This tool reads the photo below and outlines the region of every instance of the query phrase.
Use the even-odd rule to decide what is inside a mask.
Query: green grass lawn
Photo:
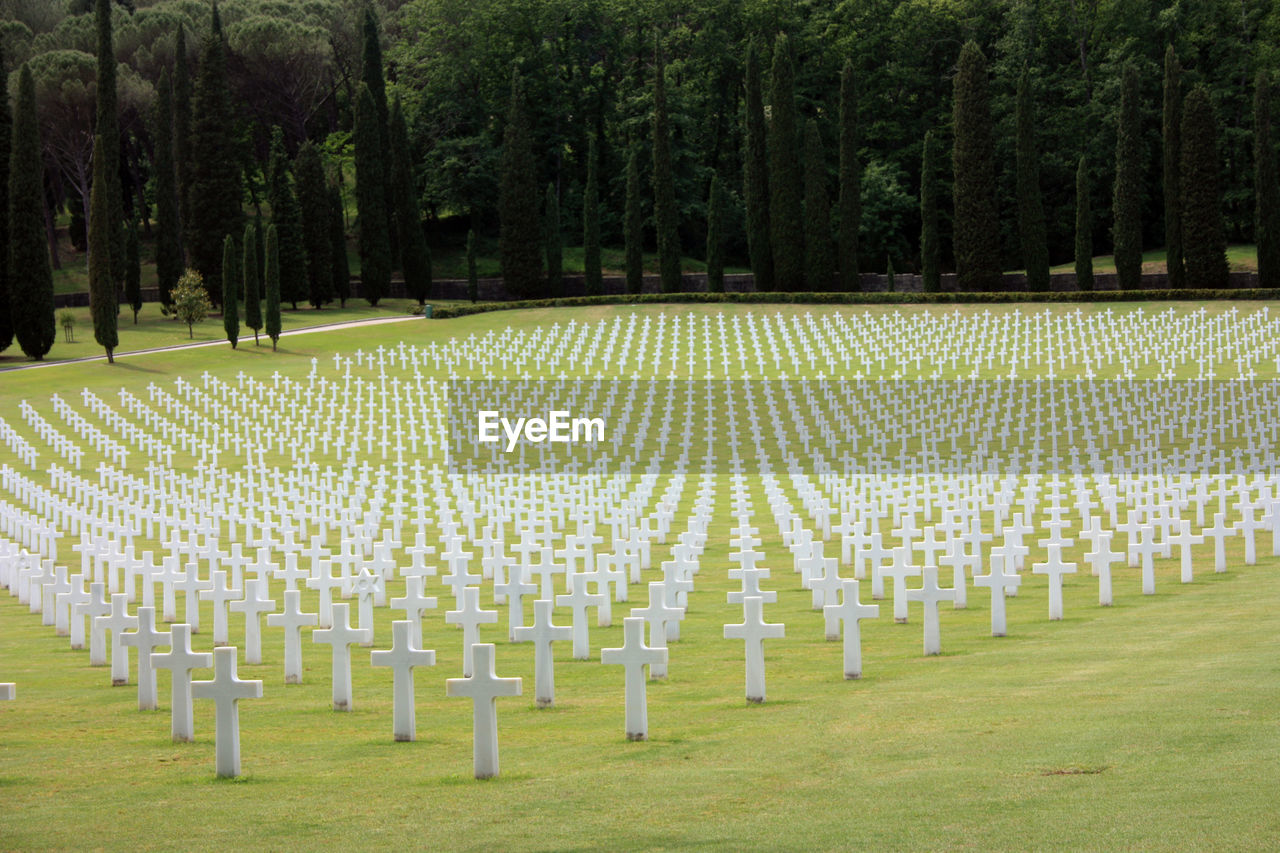
[[[1026,573],[1019,596],[1009,600],[1009,637],[989,637],[989,594],[970,588],[968,610],[942,609],[942,657],[921,656],[921,611],[913,604],[909,624],[895,625],[887,597],[879,619],[862,622],[864,678],[844,681],[839,642],[828,642],[752,480],[770,579],[780,601],[766,607],[766,619],[787,624],[787,638],[765,643],[769,701],[760,707],[743,701],[743,643],[722,639],[722,624],[741,621],[740,607],[728,604],[729,477],[721,473],[709,541],[666,681],[648,685],[650,741],[628,744],[623,733],[623,669],[599,664],[599,648],[620,645],[622,615],[646,602],[646,586],[632,586],[629,604],[615,604],[613,628],[591,628],[592,661],[572,661],[568,642],[556,644],[556,708],[534,708],[532,647],[506,644],[506,608],[480,640],[497,643],[497,674],[524,677],[524,696],[498,701],[502,776],[482,783],[471,778],[471,704],[444,696],[444,678],[461,675],[461,633],[442,624],[453,599],[438,580],[428,582],[441,607],[424,617],[424,645],[437,651],[437,666],[417,671],[417,743],[391,742],[391,673],[368,667],[367,649],[353,649],[354,711],[330,711],[329,648],[303,640],[304,685],[283,685],[281,631],[264,627],[264,666],[240,666],[241,677],[264,680],[264,698],[241,703],[243,778],[215,780],[212,704],[196,702],[196,743],[175,745],[169,740],[168,673],[160,672],[160,712],[137,712],[135,686],[110,688],[109,676],[8,596],[0,596],[0,680],[17,682],[18,702],[0,704],[0,845],[6,848],[283,849],[341,845],[357,849],[912,849],[1272,849],[1280,838],[1280,815],[1273,805],[1280,739],[1275,706],[1279,688],[1280,562],[1261,533],[1257,566],[1244,567],[1240,539],[1228,540],[1229,572],[1213,574],[1211,546],[1197,549],[1197,578],[1181,585],[1176,560],[1157,560],[1157,595],[1141,596],[1138,569],[1115,568],[1115,607],[1101,609],[1087,568],[1065,580],[1065,620],[1048,622],[1045,578]],[[52,392],[70,399],[85,385],[103,397],[199,373],[302,376],[313,358],[384,346],[632,313],[1017,310],[1009,307],[597,306],[372,326],[284,338],[280,349],[212,347],[9,373],[0,384],[0,415],[24,432],[17,402],[27,398],[47,415]],[[1048,307],[1050,311],[1136,310],[1147,303]],[[377,609],[377,648],[386,647],[394,613]],[[1185,313],[1201,306],[1171,302],[1156,307]],[[239,646],[243,622],[233,616],[230,641]],[[683,520],[696,488],[692,477],[682,500]],[[1232,303],[1205,303],[1212,313],[1230,309]],[[1081,561],[1079,543],[1064,558]],[[655,568],[670,546],[654,550]]]
[[[1257,271],[1257,256],[1256,245],[1235,245],[1227,247],[1227,257],[1230,270],[1234,272]],[[1164,248],[1143,252],[1143,273],[1161,273],[1167,271],[1167,252]],[[1093,269],[1095,273],[1116,273],[1114,257],[1109,255],[1093,257]],[[1074,261],[1051,267],[1051,273],[1065,273],[1074,272],[1075,268]]]

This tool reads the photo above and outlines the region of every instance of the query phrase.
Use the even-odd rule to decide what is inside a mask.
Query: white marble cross
[[[1006,605],[1006,590],[1016,590],[1022,579],[1008,564],[1013,561],[1005,556],[1004,549],[996,548],[991,551],[989,560],[990,570],[988,574],[975,576],[972,581],[976,587],[990,587],[991,599],[991,632],[993,637],[1003,637],[1007,635]]]
[[[473,702],[473,762],[475,778],[480,779],[495,777],[499,772],[499,759],[497,730],[496,699],[501,696],[520,696],[522,691],[522,678],[500,678],[495,674],[494,644],[477,644],[473,649],[475,673],[469,677],[446,679],[446,696],[471,698]]]
[[[862,673],[860,621],[866,618],[878,618],[880,609],[878,605],[861,603],[859,599],[859,581],[855,579],[844,579],[841,586],[842,602],[824,605],[825,631],[828,640],[835,639],[839,634],[839,623],[844,622],[843,662],[844,676],[847,679],[859,679]]]
[[[744,611],[744,623],[724,624],[724,639],[743,639],[745,645],[746,699],[751,702],[764,702],[766,697],[763,640],[785,637],[785,626],[780,623],[768,623],[763,620],[763,599],[753,596],[749,596],[743,599]]]
[[[392,623],[392,634],[393,640],[391,649],[371,651],[371,665],[377,667],[391,667],[393,671],[393,736],[396,741],[414,741],[416,737],[416,721],[413,668],[420,666],[435,666],[435,651],[417,648],[412,639],[412,623],[408,620],[397,620]],[[410,576],[420,581],[422,576]]]
[[[302,684],[301,641],[301,627],[315,627],[318,622],[318,614],[301,611],[301,590],[285,590],[283,613],[271,613],[267,615],[267,625],[271,627],[282,627],[284,631],[284,672],[286,684]]]
[[[268,598],[267,582],[264,578],[250,582],[246,578],[246,586],[243,599],[230,602],[229,610],[243,614],[245,622],[244,644],[245,663],[252,665],[261,664],[261,614],[274,612],[275,601]]]
[[[1193,535],[1191,531],[1191,521],[1183,518],[1179,523],[1179,532],[1170,537],[1170,543],[1179,547],[1180,555],[1181,583],[1190,583],[1193,579],[1193,567],[1191,546],[1203,544],[1205,538],[1201,535]]]
[[[667,648],[667,622],[680,620],[684,609],[668,605],[664,582],[649,582],[648,605],[644,608],[633,608],[630,615],[645,618],[649,628],[649,642],[652,648]],[[649,674],[651,679],[666,678],[668,673],[669,657],[664,660],[650,665]],[[763,572],[767,574],[767,569],[739,570],[754,573]],[[748,576],[744,574],[744,585],[748,583],[745,579]],[[735,592],[729,592],[729,596],[733,596]]]
[[[518,642],[532,641],[534,645],[535,665],[535,702],[538,707],[549,707],[554,704],[554,658],[552,650],[552,643],[558,640],[572,640],[572,630],[571,626],[558,626],[553,623],[553,603],[545,598],[534,601],[534,620],[532,626],[521,626],[514,629],[513,641]]]
[[[422,648],[422,614],[429,609],[435,609],[438,603],[437,597],[424,595],[425,576],[421,574],[410,574],[405,576],[405,592],[403,596],[391,598],[389,603],[392,608],[404,610],[411,627],[410,638],[415,648]]]
[[[133,632],[126,632],[121,635],[120,641],[123,645],[135,648],[138,662],[138,710],[157,710],[158,704],[156,676],[153,667],[152,650],[158,646],[168,646],[171,641],[171,631],[156,631],[154,619],[154,607],[142,606],[137,608],[136,615],[137,629]]]
[[[463,629],[463,676],[473,675],[473,647],[479,643],[479,625],[484,624],[495,624],[498,620],[498,612],[481,609],[479,601],[479,587],[464,587],[462,593],[459,610],[447,611],[445,615],[445,623],[450,624],[461,625]]]
[[[938,606],[941,601],[954,601],[956,593],[954,589],[938,587],[938,569],[934,566],[927,566],[922,569],[922,587],[917,589],[907,589],[905,595],[906,600],[922,602],[924,613],[924,635],[923,646],[925,656],[941,654],[940,623]]]
[[[1076,573],[1077,567],[1075,563],[1063,561],[1061,552],[1062,546],[1055,543],[1047,545],[1047,554],[1045,563],[1034,563],[1032,567],[1033,574],[1043,574],[1048,576],[1049,582],[1049,619],[1054,621],[1063,619],[1062,575]]]
[[[1108,531],[1096,535],[1094,549],[1084,556],[1091,568],[1092,573],[1098,577],[1099,587],[1099,605],[1104,606],[1111,606],[1113,601],[1112,578],[1111,565],[1125,560],[1125,555],[1111,550],[1112,533]]]
[[[126,593],[113,593],[111,597],[111,609],[108,615],[96,617],[95,622],[99,630],[111,631],[111,680],[113,686],[127,685],[129,678],[129,659],[127,650],[121,643],[121,637],[124,631],[138,626],[137,617],[128,615],[128,597]]]
[[[640,616],[629,616],[624,619],[624,645],[620,648],[601,648],[601,660],[602,664],[616,664],[624,666],[625,684],[625,728],[627,740],[638,741],[647,739],[647,703],[644,667],[656,663],[665,663],[668,653],[667,648],[653,648],[646,645],[643,637],[645,619]]]
[[[170,651],[165,653],[152,653],[152,667],[172,670],[171,697],[171,734],[174,742],[188,742],[194,738],[191,686],[191,672],[195,669],[212,667],[213,655],[206,652],[194,652],[190,647],[190,627],[183,622],[170,627]]]
[[[262,682],[258,680],[242,680],[237,675],[237,650],[233,647],[219,647],[214,652],[214,679],[210,681],[195,681],[191,683],[191,694],[194,699],[213,699],[216,705],[215,730],[216,772],[220,778],[232,778],[240,775],[240,734],[238,704],[241,699],[262,698]]]
[[[107,664],[105,633],[98,625],[98,619],[110,613],[110,605],[105,598],[105,582],[95,581],[90,583],[89,597],[87,601],[76,605],[73,615],[74,621],[83,624],[83,619],[88,618],[89,643],[90,666],[103,666]],[[76,634],[76,626],[73,625],[71,633],[72,648],[75,648]],[[81,646],[83,646],[83,634],[81,633]]]
[[[602,605],[604,596],[598,593],[589,593],[586,577],[580,574],[568,574],[566,578],[568,586],[568,593],[555,596],[556,605],[571,607],[573,638],[573,658],[580,660],[590,659],[589,624],[586,612],[588,607],[598,607]]]
[[[312,642],[332,645],[332,704],[335,711],[351,711],[352,700],[350,646],[371,639],[371,630],[351,627],[349,623],[349,604],[335,602],[332,606],[333,626],[327,629],[319,629],[312,632]]]

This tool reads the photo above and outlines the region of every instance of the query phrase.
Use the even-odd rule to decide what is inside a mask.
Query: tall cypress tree
[[[546,262],[548,295],[554,297],[563,295],[563,245],[559,209],[559,203],[554,184],[549,182],[546,189],[543,221],[544,225],[544,243]]]
[[[1259,72],[1255,82],[1254,115],[1255,210],[1255,237],[1257,248],[1259,286],[1265,288],[1280,288],[1280,171],[1277,167],[1271,106],[1274,84],[1269,72]]]
[[[1048,291],[1050,284],[1050,270],[1045,219],[1039,182],[1039,152],[1035,137],[1036,125],[1033,96],[1029,71],[1024,69],[1018,83],[1016,109],[1017,144],[1016,149],[1017,171],[1018,223],[1028,290],[1034,292]]]
[[[643,288],[643,217],[638,154],[634,148],[629,154],[626,170],[626,191],[624,221],[624,238],[626,285],[627,292],[633,294],[640,293]]]
[[[294,310],[308,295],[307,257],[302,222],[302,216],[291,173],[289,159],[285,149],[282,130],[278,127],[272,129],[271,154],[269,168],[267,193],[273,222],[277,229],[281,281],[280,285],[282,301],[291,303]]]
[[[239,264],[239,250],[234,237],[228,233],[224,241],[222,289],[222,305],[224,332],[233,349],[237,348],[240,326],[239,321],[238,300],[242,285],[240,279],[236,274]]]
[[[1077,170],[1076,185],[1075,256],[1075,270],[1078,290],[1086,293],[1094,289],[1092,229],[1093,225],[1091,209],[1091,187],[1088,175],[1086,158],[1081,156]]]
[[[681,291],[680,250],[678,213],[674,184],[674,172],[666,95],[665,64],[660,37],[655,40],[654,96],[653,119],[653,169],[654,215],[661,286],[664,293]]]
[[[403,275],[409,295],[423,305],[430,296],[432,276],[431,257],[422,225],[416,180],[414,176],[407,129],[400,98],[396,96],[390,115],[391,156],[393,177],[392,183]]]
[[[709,190],[708,208],[706,262],[707,286],[708,292],[717,293],[724,291],[724,254],[723,250],[724,236],[723,232],[724,202],[719,174],[713,174]]]
[[[254,237],[258,261],[258,274],[260,284],[265,281],[265,229],[260,209],[256,213],[253,221]]]
[[[200,271],[209,284],[211,294],[220,292],[223,241],[226,233],[238,233],[242,227],[242,187],[238,145],[234,130],[234,117],[227,77],[224,40],[219,13],[214,5],[211,33],[206,41],[195,89],[192,113],[194,117],[190,138],[190,166],[187,192],[188,198],[187,247],[193,267]]]
[[[258,345],[259,332],[263,325],[261,303],[261,285],[259,277],[259,263],[257,251],[257,230],[253,224],[247,224],[244,232],[243,246],[242,274],[244,283],[243,292],[245,304],[245,325],[254,332],[255,345]]]
[[[13,133],[13,123],[6,89],[6,97],[0,97],[0,241],[5,242],[0,247],[0,351],[7,349],[13,341],[14,334],[10,302],[8,245],[9,233],[9,172]],[[0,45],[0,71],[6,67],[2,43]]]
[[[313,142],[307,141],[300,148],[294,165],[296,190],[300,214],[303,243],[306,259],[306,296],[312,307],[319,309],[333,298],[331,260],[332,252],[330,199],[323,166],[319,152]]]
[[[476,235],[474,229],[469,229],[466,238],[466,247],[467,291],[468,297],[473,304],[478,301],[478,281],[476,257]]]
[[[753,39],[749,44],[746,59],[744,152],[743,156],[744,190],[748,247],[755,290],[768,292],[775,289],[771,240],[768,143],[763,100],[763,89],[758,47]]]
[[[390,131],[390,114],[385,82],[379,28],[373,5],[369,4],[365,9],[363,24],[363,35],[361,79],[368,87],[376,108],[379,137],[379,156],[382,167],[382,185],[384,189],[385,219],[389,228],[388,241],[390,262],[393,268],[400,255],[398,243],[398,228],[394,228],[396,213],[396,202],[393,182],[393,164]]]
[[[350,268],[347,251],[344,211],[341,194],[337,186],[331,186],[329,190],[330,198],[330,231],[331,251],[330,256],[333,279],[333,291],[340,303],[340,307],[345,307],[345,301],[350,295]]]
[[[1181,67],[1174,48],[1171,44],[1166,50],[1164,62],[1163,119],[1163,186],[1168,284],[1170,288],[1180,289],[1185,287],[1185,270],[1183,256],[1181,217],[1181,144],[1180,140],[1182,101],[1180,85]]]
[[[831,238],[830,203],[826,188],[827,170],[823,145],[816,121],[810,118],[805,126],[804,167],[805,201],[805,265],[806,289],[824,291],[831,290],[835,274],[836,262]]]
[[[958,289],[964,291],[993,291],[999,289],[1001,281],[997,211],[994,191],[995,173],[986,58],[976,43],[969,41],[961,49],[954,81],[954,145],[953,149],[954,199],[953,247],[956,261]]]
[[[186,246],[184,240],[189,221],[188,195],[191,176],[191,145],[190,141],[192,101],[191,84],[185,26],[180,24],[177,33],[173,85],[172,146],[178,205],[179,238],[180,254],[185,257]]]
[[[160,303],[166,307],[171,303],[170,292],[183,272],[176,170],[174,160],[172,94],[168,69],[163,69],[159,79],[153,131],[156,211],[156,270]]]
[[[363,297],[374,307],[389,288],[392,262],[388,220],[386,214],[384,175],[379,132],[379,116],[374,99],[367,85],[361,83],[357,96],[354,124],[356,195]]]
[[[102,138],[102,154],[106,161],[104,173],[107,194],[105,207],[107,244],[110,255],[109,262],[111,279],[117,289],[123,284],[125,273],[125,245],[122,189],[119,172],[120,158],[120,133],[118,116],[117,65],[115,58],[111,17],[112,0],[95,0],[95,23],[97,38],[97,62],[95,134]]]
[[[113,351],[118,345],[118,333],[117,329],[118,307],[117,289],[112,274],[109,242],[111,222],[109,214],[110,185],[105,173],[109,170],[103,135],[95,134],[93,161],[93,184],[90,195],[90,216],[88,226],[88,266],[89,294],[95,341],[104,348],[109,363],[113,363]]]
[[[125,281],[124,286],[125,300],[133,314],[133,324],[137,325],[139,312],[143,303],[141,292],[141,271],[139,238],[136,219],[130,219],[126,227],[125,258]]]
[[[1189,287],[1214,289],[1226,287],[1229,279],[1222,214],[1222,199],[1218,144],[1217,120],[1207,87],[1200,83],[1189,92],[1183,105],[1181,178],[1183,182],[1182,222],[1187,283]]]
[[[1115,180],[1113,198],[1113,233],[1114,259],[1120,289],[1137,289],[1141,284],[1142,243],[1141,203],[1142,191],[1142,152],[1140,106],[1140,82],[1136,67],[1128,63],[1122,74],[1121,106],[1118,121]]]
[[[839,214],[838,261],[842,286],[846,291],[855,292],[860,289],[858,269],[858,242],[861,219],[861,165],[858,159],[858,118],[854,71],[852,61],[846,61],[841,76],[840,101],[839,174],[839,189],[838,210]]]
[[[935,135],[931,129],[924,136],[921,175],[921,267],[922,287],[925,292],[940,292],[940,258],[941,252],[939,231],[938,184]]]
[[[513,295],[528,298],[537,294],[542,282],[542,240],[539,210],[539,191],[523,84],[517,70],[513,70],[510,102],[501,155],[499,212],[500,226],[499,249],[503,276],[507,290]]]
[[[265,245],[264,284],[266,308],[265,313],[265,332],[271,338],[273,351],[276,350],[282,327],[281,312],[281,303],[280,256],[277,226],[273,223],[267,226],[264,241]]]
[[[25,355],[40,361],[51,348],[56,336],[52,276],[44,229],[43,163],[37,113],[34,80],[28,65],[24,63],[20,71],[10,160],[8,194],[9,198],[8,235],[9,289],[13,333]]]
[[[778,36],[774,51],[771,86],[771,120],[768,127],[770,214],[774,276],[779,291],[796,291],[803,288],[805,272],[804,222],[802,213],[803,181],[800,159],[796,156],[800,145],[794,89],[793,68],[789,42],[785,34]]]
[[[598,156],[596,138],[592,136],[588,141],[587,164],[587,177],[583,198],[583,238],[585,290],[588,295],[603,294],[600,231]]]

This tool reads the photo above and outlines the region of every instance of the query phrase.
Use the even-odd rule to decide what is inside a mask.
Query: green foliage
[[[185,26],[180,23],[177,30],[174,59],[172,130],[172,147],[178,205],[178,221],[181,227],[180,238],[187,233],[190,217],[188,201],[192,176],[191,152],[192,94]]]
[[[9,175],[8,281],[14,334],[23,353],[35,360],[41,360],[50,349],[55,339],[53,285],[44,231],[43,161],[38,123],[34,80],[29,66],[24,64],[19,74],[18,94],[14,116],[13,136]]]
[[[196,269],[188,269],[182,275],[171,293],[174,315],[189,327],[189,338],[193,338],[193,327],[204,320],[212,309],[202,275]]]
[[[227,235],[224,242],[222,288],[222,309],[224,330],[228,341],[234,350],[237,346],[240,328],[238,306],[238,299],[242,286],[241,277],[237,275],[240,256],[236,241],[232,235]]]
[[[408,294],[422,306],[431,295],[432,270],[430,253],[424,232],[406,125],[399,96],[393,103],[390,118],[391,157],[393,177],[392,184],[401,258],[401,266]]]
[[[128,222],[126,229],[125,256],[125,276],[124,289],[125,301],[132,309],[134,326],[138,321],[138,314],[142,307],[143,303],[141,292],[141,268],[139,238],[136,219]]]
[[[1254,132],[1255,208],[1255,237],[1257,248],[1259,285],[1264,288],[1280,286],[1280,171],[1277,167],[1271,103],[1275,86],[1272,76],[1266,72],[1258,72],[1255,84],[1253,120]]]
[[[887,162],[871,160],[863,171],[861,240],[862,254],[868,258],[882,259],[891,255],[899,258],[910,256],[911,248],[906,225],[916,212],[917,204],[905,187],[905,177],[899,168]]]
[[[1168,45],[1164,60],[1164,78],[1162,123],[1163,139],[1163,184],[1166,258],[1169,287],[1179,288],[1185,286],[1181,221],[1181,145],[1180,138],[1182,105],[1181,86],[1181,67],[1173,45]]]
[[[395,202],[392,182],[393,176],[390,131],[390,117],[384,75],[379,25],[372,4],[366,6],[363,22],[363,43],[360,80],[368,89],[376,109],[378,137],[378,158],[382,168],[381,182],[383,186],[386,222],[390,225],[395,215]],[[396,257],[395,247],[389,247],[389,258]]]
[[[719,175],[713,175],[709,192],[708,209],[706,263],[707,273],[707,287],[709,292],[724,292],[724,210],[725,204]]]
[[[770,98],[771,114],[768,129],[769,176],[771,240],[774,276],[777,287],[785,292],[803,290],[805,270],[804,223],[802,208],[804,190],[800,160],[797,156],[800,146],[790,43],[785,35],[778,35],[774,48]]]
[[[598,162],[599,158],[595,136],[590,138],[587,161],[588,167],[587,177],[583,197],[583,238],[585,290],[588,295],[603,293],[601,253]]]
[[[1093,272],[1093,247],[1092,234],[1093,224],[1091,210],[1091,189],[1086,158],[1081,156],[1077,170],[1076,183],[1075,248],[1075,271],[1077,278],[1077,288],[1083,292],[1092,291],[1094,283]]]
[[[344,211],[340,190],[335,185],[329,188],[330,212],[330,239],[331,251],[330,256],[333,279],[333,291],[340,303],[340,307],[345,307],[345,302],[350,294],[350,270],[347,252]]]
[[[627,159],[624,231],[626,289],[628,293],[641,293],[643,286],[643,220],[642,197],[637,149],[632,149]]]
[[[503,138],[499,208],[501,266],[507,289],[514,294],[527,297],[538,293],[542,283],[542,240],[539,211],[538,183],[522,80],[517,70],[512,72],[510,103]]]
[[[261,284],[259,274],[260,267],[257,250],[257,229],[254,224],[247,224],[244,232],[242,268],[243,283],[243,294],[245,305],[245,325],[254,332],[256,346],[258,343],[258,335],[263,326],[261,300]]]
[[[155,174],[156,222],[156,242],[155,255],[157,280],[160,303],[167,308],[170,304],[170,292],[183,272],[183,265],[177,182],[174,156],[172,90],[167,69],[161,72],[152,132],[155,153],[153,165]]]
[[[552,296],[563,296],[563,243],[560,220],[559,203],[554,184],[548,183],[545,194],[545,202],[543,218],[545,252],[547,276],[547,293]]]
[[[1136,67],[1129,63],[1123,71],[1121,101],[1117,132],[1117,143],[1115,155],[1116,171],[1113,196],[1113,239],[1115,263],[1121,289],[1134,289],[1140,285],[1142,245],[1142,222],[1141,218],[1143,155],[1140,103],[1140,81]]]
[[[858,117],[854,67],[852,61],[846,61],[841,73],[840,94],[840,107],[838,229],[838,262],[842,287],[849,292],[860,290],[858,258],[859,229],[861,222],[861,168],[858,151]],[[933,208],[934,241],[936,249],[936,197]],[[934,260],[935,272],[937,259],[935,254]],[[922,250],[924,245],[924,238],[922,234]]]
[[[1039,150],[1036,140],[1037,126],[1030,72],[1024,70],[1018,82],[1016,115],[1017,137],[1017,177],[1018,223],[1028,291],[1045,291],[1049,290],[1049,261],[1045,219],[1040,189]]]
[[[953,166],[954,221],[953,242],[959,289],[963,291],[989,291],[999,288],[1002,269],[999,258],[998,219],[994,192],[995,170],[986,58],[977,44],[970,40],[961,50],[954,81],[953,121],[954,127]]]
[[[1207,88],[1199,84],[1189,92],[1183,105],[1181,136],[1182,219],[1184,255],[1187,283],[1194,287],[1215,289],[1225,287],[1228,280],[1226,245],[1223,228],[1217,121]]]
[[[64,342],[69,344],[75,342],[74,332],[74,328],[76,320],[73,312],[68,309],[58,313],[58,322],[64,333]]]
[[[227,233],[238,233],[242,226],[242,185],[238,141],[235,134],[235,118],[227,76],[225,52],[217,6],[213,10],[211,33],[206,40],[194,92],[187,181],[186,246],[192,264],[208,281],[220,282],[223,240]]]
[[[120,157],[120,130],[118,114],[117,69],[112,28],[110,0],[95,0],[95,25],[97,37],[97,58],[95,124],[95,136],[102,139],[101,152],[107,166],[103,173],[107,194],[104,208],[107,219],[105,234],[108,241],[110,276],[114,286],[118,288],[123,284],[125,276],[124,222],[122,192],[119,169]]]
[[[9,193],[10,161],[13,138],[13,123],[8,96],[0,98],[0,240],[5,245],[0,250],[0,351],[7,349],[12,343],[14,335],[10,298],[8,252],[9,228]],[[0,42],[0,69],[5,68],[5,56],[2,42]]]
[[[936,145],[934,131],[926,132],[923,144],[921,175],[921,220],[922,224],[920,246],[922,287],[925,292],[933,293],[941,290],[939,218],[938,205],[938,183],[936,157]]]
[[[754,40],[748,44],[745,71],[745,123],[743,165],[744,181],[744,200],[746,211],[747,240],[756,289],[767,291],[774,290],[773,259],[771,241],[768,143],[763,101],[763,88],[758,47]]]
[[[271,212],[272,224],[276,226],[279,241],[280,283],[282,301],[287,302],[296,310],[299,302],[307,299],[309,291],[307,257],[301,210],[291,174],[290,163],[284,144],[283,134],[280,128],[273,128],[267,194]]]
[[[266,306],[265,313],[265,332],[271,338],[273,351],[276,350],[282,327],[281,316],[281,279],[279,238],[277,226],[273,223],[267,226],[265,237],[264,289]]]
[[[653,174],[654,214],[661,285],[663,292],[677,292],[681,285],[679,225],[675,194],[670,131],[667,107],[665,64],[660,36],[655,42],[653,117]]]
[[[113,351],[118,345],[118,300],[116,284],[112,275],[110,251],[110,237],[111,219],[109,214],[110,194],[110,182],[105,176],[108,169],[103,135],[95,136],[94,157],[94,178],[91,196],[88,236],[88,273],[90,302],[95,341],[104,348],[109,362],[113,362]]]
[[[815,120],[811,119],[806,123],[804,140],[805,226],[805,276],[808,290],[827,290],[834,284],[836,261],[831,237],[830,204],[826,186],[827,170],[822,140]]]
[[[318,149],[308,140],[300,148],[294,165],[296,192],[300,216],[302,241],[306,262],[306,298],[313,308],[319,308],[333,299],[331,216],[329,191]]]
[[[468,297],[472,303],[476,303],[478,299],[478,281],[476,261],[476,235],[474,229],[469,229],[467,234],[466,245],[467,289]]]

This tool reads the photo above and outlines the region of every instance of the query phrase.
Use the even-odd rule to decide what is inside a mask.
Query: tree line
[[[993,288],[1002,269],[1026,269],[1030,288],[1046,287],[1048,264],[1075,261],[1083,285],[1095,250],[1113,249],[1122,284],[1133,284],[1143,248],[1167,246],[1171,286],[1213,286],[1225,273],[1224,243],[1257,241],[1263,286],[1275,282],[1277,188],[1270,108],[1280,17],[1273,3],[1074,0],[924,3],[884,0],[673,4],[651,0],[413,0],[409,2],[225,0],[220,6],[193,0],[0,1],[0,44],[14,105],[0,125],[6,156],[10,257],[6,276],[41,277],[25,259],[58,260],[31,240],[50,240],[57,211],[71,213],[72,239],[89,251],[90,281],[131,298],[131,244],[152,241],[163,300],[190,265],[221,302],[226,239],[234,240],[243,299],[246,247],[252,242],[260,286],[267,287],[265,230],[276,228],[283,303],[321,305],[346,296],[347,201],[354,195],[363,294],[376,302],[398,268],[420,300],[430,292],[432,241],[465,236],[472,269],[478,243],[495,238],[509,288],[529,295],[559,290],[564,245],[582,245],[588,292],[600,290],[602,245],[623,247],[629,288],[639,288],[644,251],[657,251],[664,289],[679,288],[680,255],[706,258],[712,288],[728,262],[752,268],[759,288],[857,287],[859,271],[912,270],[935,288],[941,272],[955,269],[964,288]],[[17,325],[14,293],[0,331]]]

